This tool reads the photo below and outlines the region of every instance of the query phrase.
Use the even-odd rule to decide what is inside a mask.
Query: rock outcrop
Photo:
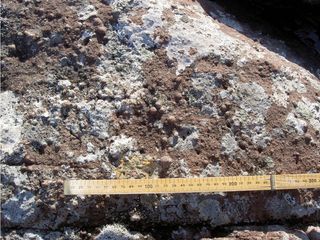
[[[218,226],[290,221],[295,220],[306,225],[319,221],[320,211],[320,190],[302,190],[252,193],[125,196],[63,196],[62,181],[69,178],[92,179],[162,177],[183,177],[301,173],[315,173],[320,171],[320,92],[319,69],[308,70],[284,56],[291,50],[280,44],[277,51],[270,50],[258,41],[254,41],[246,31],[253,31],[226,13],[216,4],[203,10],[203,3],[189,0],[145,1],[114,0],[41,1],[3,1],[2,6],[2,85],[0,113],[2,208],[1,217],[4,239],[146,239],[170,237],[174,239],[211,238],[215,236],[213,229]],[[278,226],[260,230],[232,229],[227,239],[246,239],[251,234],[260,240],[270,236],[281,239],[313,239],[320,229],[299,234],[293,230]],[[212,6],[220,15],[209,13]],[[260,35],[261,39],[271,40],[268,36]],[[166,233],[161,230],[168,226]]]

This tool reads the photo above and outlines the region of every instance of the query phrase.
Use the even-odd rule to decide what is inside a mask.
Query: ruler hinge
[[[276,190],[275,175],[271,174],[273,175],[270,175],[270,180],[271,190]]]

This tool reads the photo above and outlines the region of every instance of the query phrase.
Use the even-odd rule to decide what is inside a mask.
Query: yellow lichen
[[[149,156],[143,156],[139,154],[136,154],[127,160],[123,159],[120,160],[120,163],[116,170],[115,169],[117,179],[118,178],[146,178],[153,177],[156,175],[157,169],[157,165],[153,157]]]

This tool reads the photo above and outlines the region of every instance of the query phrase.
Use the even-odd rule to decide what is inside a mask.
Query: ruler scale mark
[[[277,190],[291,189],[308,188],[320,188],[320,173],[314,174],[295,174],[273,175],[249,176],[214,177],[200,178],[177,178],[155,179],[126,179],[104,180],[66,180],[64,183],[64,195],[90,195],[105,194],[109,195],[114,194],[140,194],[163,193],[188,193],[211,192],[225,192],[248,191]]]

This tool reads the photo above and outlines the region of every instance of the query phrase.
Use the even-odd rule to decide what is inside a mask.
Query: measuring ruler
[[[152,179],[126,179],[104,180],[66,180],[64,183],[64,195],[101,195],[124,194],[140,194],[175,193],[189,193],[212,192],[227,192],[250,191],[275,190],[294,189],[320,188],[320,173],[314,174],[295,174],[273,175],[247,176],[210,177],[200,178],[174,178]]]

